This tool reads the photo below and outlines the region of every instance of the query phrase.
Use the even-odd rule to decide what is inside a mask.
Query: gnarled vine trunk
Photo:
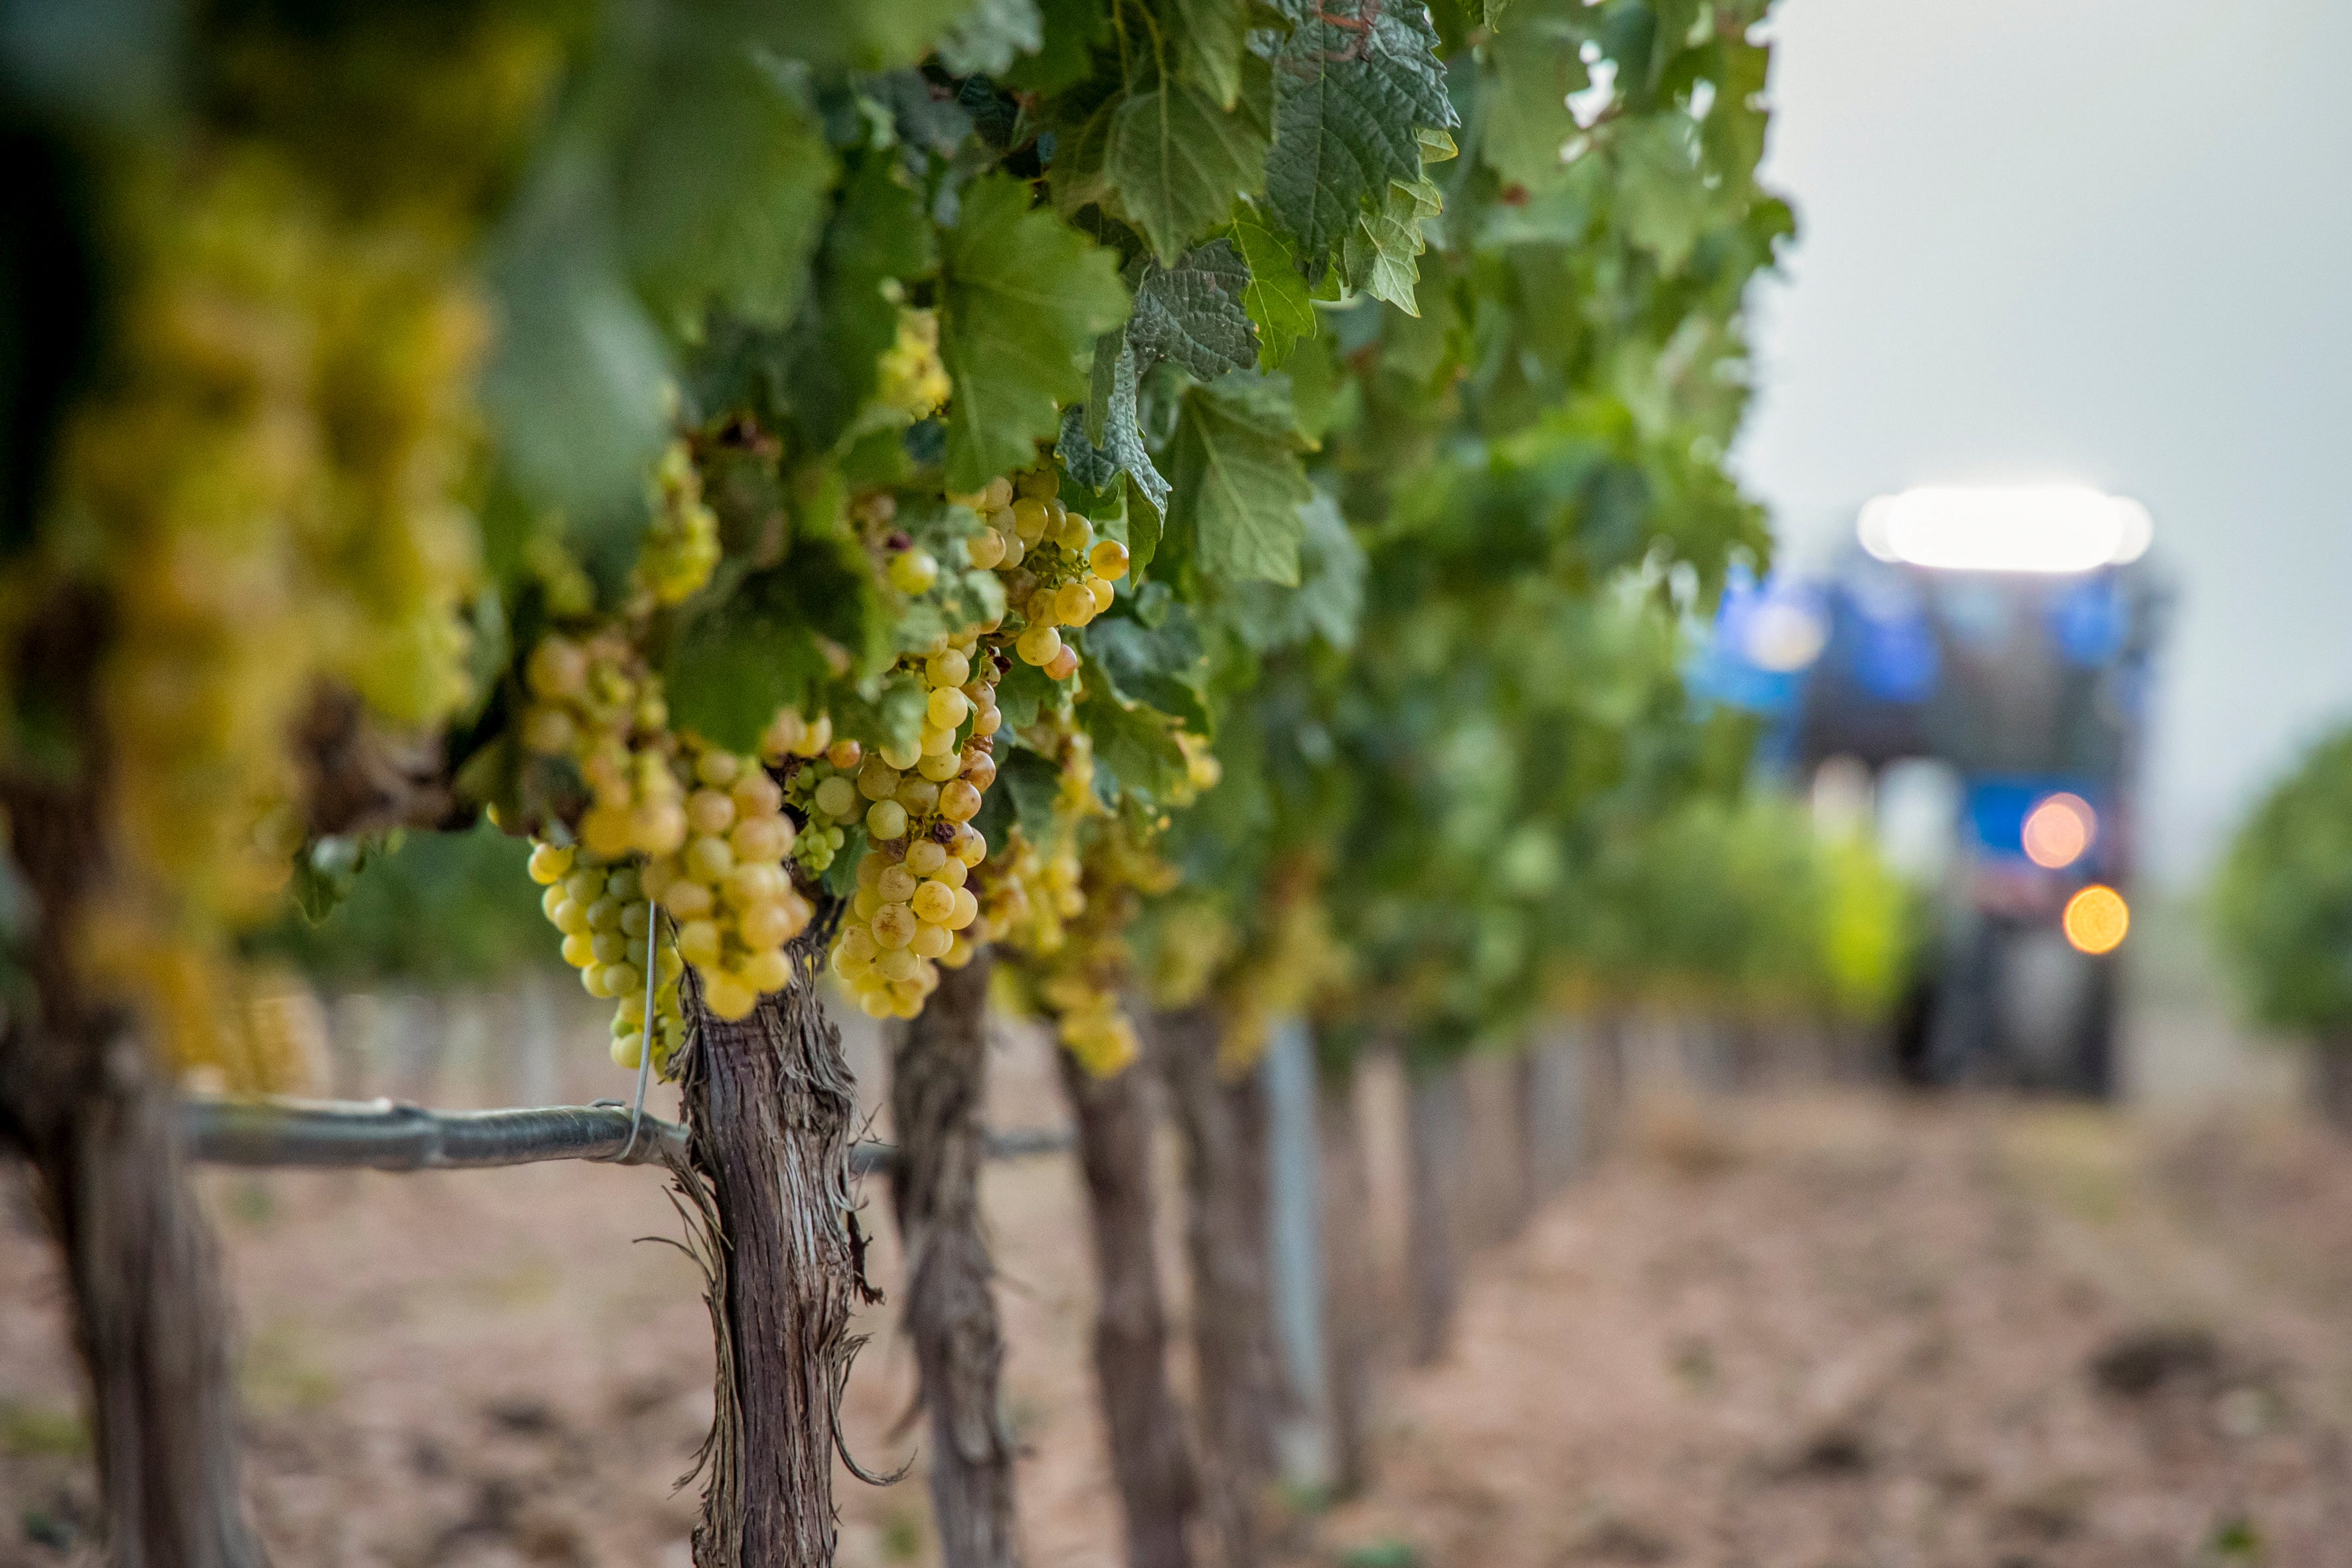
[[[1269,1183],[1266,1104],[1262,1082],[1255,1071],[1230,1079],[1219,1071],[1219,1026],[1209,1008],[1197,1007],[1161,1016],[1155,1033],[1163,1071],[1171,1089],[1186,1151],[1188,1205],[1187,1241],[1192,1284],[1192,1333],[1199,1380],[1203,1466],[1211,1513],[1223,1546],[1227,1568],[1251,1568],[1265,1556],[1259,1511],[1275,1474],[1284,1384],[1274,1332],[1268,1271]]]
[[[716,1236],[705,1237],[717,1357],[716,1416],[703,1458],[705,1494],[692,1544],[696,1568],[819,1568],[832,1562],[838,1531],[831,1489],[838,1401],[855,1344],[845,1334],[853,1290],[863,1290],[863,1241],[852,1206],[848,1154],[856,1100],[835,1026],[825,1017],[815,984],[837,907],[829,907],[787,948],[794,980],[739,1022],[716,1019],[691,995],[700,1039],[684,1058],[683,1094],[691,1165],[679,1178]]]
[[[903,1315],[914,1346],[923,1402],[930,1415],[929,1482],[943,1563],[949,1568],[1013,1568],[1019,1559],[1015,1536],[1014,1444],[1003,1416],[999,1382],[1004,1345],[992,1288],[993,1270],[979,1210],[978,1174],[985,1141],[982,1117],[986,1079],[985,1007],[992,958],[985,948],[962,970],[948,970],[922,1012],[894,1040],[890,1089],[896,1151],[891,1174],[893,1206],[907,1257]]]
[[[1093,1355],[1125,1526],[1127,1568],[1191,1568],[1187,1527],[1196,1503],[1196,1483],[1183,1421],[1168,1377],[1166,1315],[1156,1253],[1150,1118],[1143,1098],[1143,1075],[1133,1068],[1108,1079],[1096,1078],[1066,1051],[1056,1051],[1061,1075],[1076,1123],[1078,1151],[1086,1186],[1098,1297]]]
[[[240,1447],[229,1314],[210,1230],[179,1159],[172,1084],[125,1013],[87,991],[75,951],[88,909],[108,872],[106,753],[91,686],[103,644],[92,606],[67,601],[54,606],[16,651],[16,680],[50,704],[78,750],[76,772],[64,777],[10,776],[0,782],[16,864],[35,905],[27,961],[36,1005],[0,1029],[0,1142],[22,1153],[37,1170],[42,1210],[66,1260],[75,1344],[89,1383],[107,1554],[121,1568],[249,1568],[266,1560],[245,1519],[239,1489]]]
[[[1466,1132],[1464,1087],[1458,1060],[1412,1065],[1408,1077],[1407,1138],[1410,1164],[1407,1227],[1407,1274],[1411,1358],[1415,1365],[1429,1365],[1442,1357],[1447,1347],[1458,1296],[1459,1251],[1457,1199]]]
[[[1331,1432],[1332,1489],[1342,1498],[1362,1491],[1370,1479],[1370,1419],[1374,1409],[1380,1287],[1371,1250],[1370,1184],[1361,1129],[1356,1107],[1353,1062],[1325,1066],[1318,1083],[1318,1121]]]

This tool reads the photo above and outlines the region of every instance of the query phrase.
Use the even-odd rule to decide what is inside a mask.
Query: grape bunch
[[[546,887],[541,908],[562,936],[562,955],[578,971],[590,995],[616,1000],[611,1052],[614,1064],[632,1070],[639,1066],[647,1038],[646,965],[649,952],[656,971],[653,1037],[656,1067],[664,1069],[685,1037],[677,992],[684,964],[676,944],[653,938],[654,913],[644,893],[642,867],[634,862],[608,863],[583,848],[536,841],[528,866],[531,879]]]
[[[960,967],[971,957],[979,904],[969,878],[989,853],[984,837],[971,825],[996,775],[992,738],[1003,723],[994,696],[998,668],[975,626],[942,641],[918,663],[927,696],[924,720],[917,744],[904,750],[887,745],[869,754],[843,749],[827,756],[828,769],[808,785],[811,822],[845,823],[861,815],[873,849],[858,863],[858,890],[833,955],[832,966],[870,1016],[915,1016],[938,982],[936,962]]]
[[[666,449],[656,471],[651,496],[655,517],[641,547],[632,583],[662,605],[677,605],[689,598],[708,583],[721,556],[717,516],[704,501],[701,479],[686,441],[677,439]]]
[[[1013,645],[1018,658],[1059,681],[1077,668],[1078,652],[1062,638],[1059,627],[1082,627],[1112,605],[1115,581],[1126,574],[1130,560],[1127,548],[1113,539],[1096,540],[1090,520],[1066,509],[1058,498],[1058,475],[1049,464],[1009,480],[1000,477],[975,500],[987,525],[966,546],[972,565],[997,571],[1005,587],[1008,605],[1024,622]]]
[[[564,937],[563,952],[591,994],[616,1000],[614,1059],[634,1068],[645,1045],[645,953],[656,911],[668,921],[667,943],[656,942],[656,1064],[665,1066],[678,1039],[677,988],[684,963],[694,965],[709,1012],[730,1021],[750,1014],[761,994],[786,989],[793,974],[782,946],[807,928],[814,910],[783,868],[797,834],[783,808],[783,792],[756,759],[706,746],[686,736],[669,752],[642,752],[673,768],[688,836],[672,851],[605,856],[591,846],[535,845],[530,873],[549,889],[541,907]]]
[[[935,310],[903,308],[898,312],[897,337],[877,361],[877,381],[875,402],[910,421],[927,417],[947,402],[952,388],[940,353],[939,321]]]
[[[526,660],[524,677],[532,701],[523,713],[520,733],[527,749],[541,755],[571,759],[590,788],[593,801],[579,821],[579,838],[591,854],[612,862],[631,855],[671,855],[685,845],[690,830],[683,801],[684,786],[671,764],[667,707],[658,681],[625,635],[610,627],[581,638],[552,633],[541,638]]]

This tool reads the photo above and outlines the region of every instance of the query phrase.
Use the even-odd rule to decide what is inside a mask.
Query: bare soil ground
[[[1568,1568],[1585,1563],[2061,1568],[2244,1563],[2331,1568],[2352,1556],[2352,1151],[2295,1123],[2246,1119],[2148,1126],[2116,1114],[1983,1101],[1907,1102],[1859,1092],[1644,1106],[1618,1152],[1471,1263],[1454,1352],[1439,1366],[1385,1378],[1377,1482],[1369,1496],[1297,1520],[1292,1544],[1300,1560],[1364,1568]],[[676,1491],[709,1415],[708,1324],[658,1175],[573,1165],[439,1175],[206,1174],[245,1326],[255,1509],[281,1565],[686,1565],[694,1494]],[[1079,1187],[1065,1159],[994,1166],[986,1191],[1003,1256],[1013,1417],[1034,1451],[1022,1476],[1024,1525],[1037,1568],[1116,1563],[1118,1532],[1084,1352],[1090,1309]],[[0,1564],[53,1565],[87,1555],[88,1462],[53,1267],[15,1173],[0,1178]],[[895,1464],[918,1440],[901,1423],[912,1369],[881,1308],[849,1396],[850,1436],[868,1464]],[[845,1564],[921,1563],[930,1552],[920,1479],[879,1491],[841,1477]],[[997,1126],[1040,1126],[1061,1110],[1034,1045],[1006,1052],[991,1110]],[[887,1205],[875,1191],[867,1217],[887,1237]],[[886,1244],[876,1268],[887,1287],[898,1265]]]

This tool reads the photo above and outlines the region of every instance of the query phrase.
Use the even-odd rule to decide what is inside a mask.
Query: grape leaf
[[[793,331],[786,382],[793,412],[812,447],[828,450],[847,433],[875,389],[877,359],[896,340],[899,313],[888,286],[929,277],[937,269],[937,243],[919,193],[904,183],[897,158],[869,154],[847,178],[817,262],[814,309],[803,311]]]
[[[1096,377],[1096,389],[1085,411],[1074,407],[1066,412],[1057,448],[1076,479],[1092,489],[1108,489],[1122,472],[1129,477],[1155,512],[1164,510],[1169,500],[1169,483],[1155,466],[1139,426],[1137,358],[1122,333],[1106,334],[1097,349],[1097,365],[1108,357],[1108,374]],[[1090,415],[1098,408],[1101,412],[1103,445],[1097,448],[1085,428]]]
[[[1123,324],[1129,304],[1112,254],[1095,246],[1048,210],[1032,208],[1026,184],[999,174],[976,180],[964,188],[960,215],[942,248],[941,353],[954,390],[947,413],[947,488],[975,491],[998,476],[1031,463],[1036,440],[1056,434],[1059,402],[1076,400],[1087,387],[1076,359],[1098,336]]]
[[[1230,240],[1218,239],[1187,252],[1173,268],[1149,263],[1138,285],[1127,337],[1141,373],[1161,359],[1171,360],[1202,381],[1256,365],[1257,340],[1241,298],[1250,280],[1249,269]]]
[[[632,557],[644,525],[643,479],[667,434],[658,392],[668,369],[662,340],[615,266],[578,184],[552,172],[526,193],[497,245],[488,269],[502,310],[502,331],[484,378],[483,399],[495,423],[508,473],[531,505],[561,513],[570,537],[625,561]]]
[[[1097,769],[1097,792],[1108,804],[1116,804],[1116,794],[1102,787],[1101,773],[1108,773],[1122,791],[1150,806],[1187,779],[1186,760],[1175,739],[1176,720],[1151,708],[1122,702],[1104,687],[1088,685],[1075,706],[1075,718],[1092,739]]]
[[[827,193],[837,173],[835,160],[797,83],[773,66],[740,48],[707,47],[692,38],[673,41],[655,67],[649,90],[660,109],[645,116],[620,158],[614,203],[625,266],[652,311],[674,334],[690,341],[698,337],[705,307],[716,300],[744,320],[781,327],[798,303],[810,255],[822,234]]]
[[[1235,216],[1232,237],[1245,264],[1249,279],[1243,291],[1243,306],[1257,330],[1265,369],[1277,369],[1288,357],[1297,340],[1315,334],[1318,324],[1307,285],[1287,241],[1250,209]]]
[[[1194,568],[1207,576],[1237,579],[1261,579],[1294,586],[1298,583],[1299,505],[1313,495],[1298,458],[1305,446],[1293,425],[1286,382],[1238,374],[1186,389],[1171,450],[1173,489],[1167,526],[1189,534]]]
[[[1264,188],[1269,142],[1270,80],[1265,62],[1251,55],[1244,60],[1242,89],[1233,108],[1223,108],[1213,95],[1179,79],[1162,78],[1145,89],[1129,90],[1111,114],[1102,171],[1122,216],[1141,231],[1156,257],[1171,266],[1193,237],[1225,222],[1238,198]]]
[[[1610,143],[1618,218],[1632,243],[1654,253],[1663,272],[1678,272],[1715,216],[1716,201],[1704,181],[1695,157],[1695,128],[1685,115],[1649,115],[1619,123]]]
[[[674,723],[730,751],[750,752],[781,707],[807,704],[832,677],[819,637],[853,647],[862,646],[883,615],[872,572],[850,555],[855,544],[810,540],[795,549],[788,564],[751,574],[725,601],[695,619],[674,647],[663,671],[665,690]]]
[[[1003,73],[1021,57],[1036,52],[1044,44],[1043,21],[1035,0],[978,0],[942,34],[936,47],[940,61],[953,76],[992,75]]]
[[[1521,0],[1486,50],[1491,71],[1481,103],[1480,156],[1506,181],[1536,189],[1557,183],[1562,171],[1562,148],[1580,130],[1565,99],[1591,85],[1589,74],[1580,51],[1587,33],[1581,0]]]
[[[1104,0],[1040,0],[1039,7],[1044,22],[1041,47],[998,75],[1001,81],[1014,91],[1048,98],[1085,80],[1091,71],[1093,47],[1110,37],[1108,8]]]
[[[1449,128],[1458,123],[1435,51],[1438,39],[1423,5],[1389,0],[1281,0],[1292,29],[1275,52],[1275,142],[1266,163],[1265,189],[1272,216],[1286,228],[1315,274],[1354,228],[1364,204],[1381,201],[1391,183],[1419,181],[1424,158],[1420,128]]]
[[[1234,626],[1247,645],[1262,653],[1318,638],[1338,651],[1352,647],[1363,602],[1367,559],[1334,500],[1319,491],[1299,510],[1302,535],[1299,548],[1300,581],[1296,590],[1286,591],[1259,582],[1234,585],[1222,618]]]
[[[1419,256],[1427,247],[1423,226],[1439,215],[1441,198],[1436,186],[1424,178],[1409,184],[1391,184],[1380,211],[1365,213],[1347,237],[1345,251],[1346,269],[1351,283],[1412,316],[1420,316],[1416,295]]]
[[[1175,73],[1179,79],[1203,91],[1219,107],[1231,110],[1241,93],[1249,17],[1247,5],[1241,0],[1170,0],[1165,22],[1175,54]]]
[[[819,69],[877,71],[917,62],[959,18],[973,8],[974,0],[894,0],[888,4],[838,4],[824,0],[821,3],[783,5],[770,13],[769,43]]]
[[[1185,728],[1206,735],[1212,724],[1205,702],[1210,669],[1199,632],[1188,610],[1172,604],[1155,627],[1128,614],[1097,618],[1081,633],[1087,667],[1101,673],[1119,697],[1143,702],[1175,717]]]

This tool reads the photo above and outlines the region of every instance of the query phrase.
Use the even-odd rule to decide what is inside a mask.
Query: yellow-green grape
[[[1063,648],[1062,639],[1054,626],[1041,624],[1033,626],[1020,635],[1015,645],[1016,653],[1023,662],[1034,667],[1042,668],[1050,662]]]
[[[1044,674],[1049,679],[1056,681],[1067,679],[1076,671],[1080,661],[1075,646],[1065,644],[1041,668]]]
[[[900,309],[896,339],[877,362],[877,377],[875,402],[911,421],[925,418],[946,402],[953,388],[940,356],[938,315],[929,310]]]
[[[910,549],[897,553],[889,563],[887,574],[891,585],[908,595],[919,595],[928,591],[936,584],[939,574],[939,563],[929,552],[919,549]]]
[[[1093,595],[1083,582],[1074,582],[1062,586],[1055,595],[1054,612],[1056,619],[1062,624],[1082,627],[1094,618],[1098,609]]]
[[[637,583],[661,604],[675,605],[690,597],[707,584],[720,556],[717,517],[703,499],[700,479],[685,441],[672,441],[657,467],[653,486],[654,520],[641,551],[635,574]]]
[[[1114,582],[1124,575],[1129,568],[1131,557],[1127,546],[1114,540],[1102,540],[1094,544],[1087,555],[1088,568],[1097,577]]]

